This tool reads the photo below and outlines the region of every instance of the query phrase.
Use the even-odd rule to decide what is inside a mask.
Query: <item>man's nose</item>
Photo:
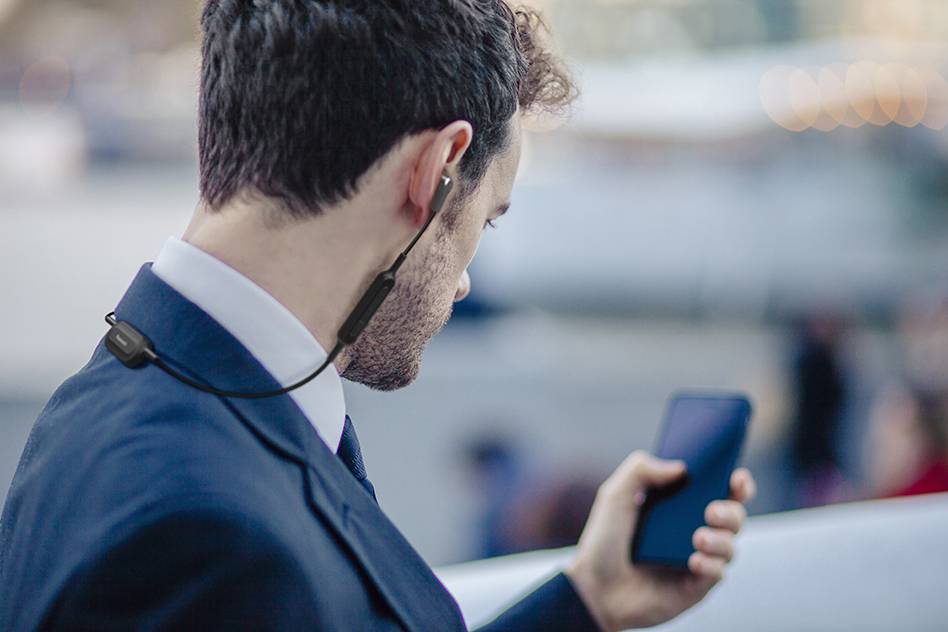
[[[457,287],[454,301],[458,302],[467,297],[471,289],[471,281],[467,269],[465,269],[461,276]]]

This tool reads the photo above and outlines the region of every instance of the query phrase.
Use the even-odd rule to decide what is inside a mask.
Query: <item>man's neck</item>
[[[285,222],[276,227],[267,226],[261,206],[239,201],[215,213],[199,206],[182,239],[216,258],[242,274],[266,291],[298,318],[327,352],[335,346],[337,332],[360,296],[377,272],[388,264],[390,256],[378,257],[383,247],[374,247],[373,236],[353,225],[361,219],[356,212],[347,213],[335,208],[331,214],[310,219]],[[354,243],[353,235],[366,234],[362,244]],[[345,358],[336,361],[337,369],[344,370]]]

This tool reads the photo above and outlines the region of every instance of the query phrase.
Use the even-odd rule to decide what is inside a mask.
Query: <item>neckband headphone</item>
[[[378,274],[339,330],[336,344],[323,363],[311,373],[294,384],[276,390],[257,392],[242,392],[222,390],[195,380],[172,367],[156,352],[150,340],[128,322],[117,320],[113,311],[104,318],[111,327],[105,338],[106,348],[127,367],[135,369],[150,362],[175,379],[200,391],[223,397],[245,399],[259,399],[275,397],[288,393],[309,383],[324,371],[336,358],[343,349],[356,341],[395,285],[396,274],[412,250],[440,211],[453,187],[453,180],[444,172],[430,204],[431,212],[426,222],[409,244],[388,269]]]

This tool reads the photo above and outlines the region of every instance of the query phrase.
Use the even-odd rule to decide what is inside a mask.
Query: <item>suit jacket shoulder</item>
[[[131,370],[120,364],[100,343],[88,364],[56,391],[37,420],[26,445],[0,519],[0,630],[149,628],[461,630],[466,627],[456,603],[424,561],[334,454],[330,452],[289,396],[258,400],[225,400],[186,387],[152,366]],[[270,390],[279,385],[241,344],[211,318],[156,277],[146,265],[116,310],[117,316],[145,333],[164,357],[196,378],[228,390]],[[556,578],[496,621],[492,629],[551,629],[550,620],[588,623],[570,615],[579,599],[564,580]]]

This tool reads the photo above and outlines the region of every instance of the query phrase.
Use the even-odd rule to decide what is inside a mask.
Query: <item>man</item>
[[[465,626],[455,602],[378,506],[363,467],[352,423],[346,416],[339,376],[388,391],[408,385],[418,374],[422,349],[471,287],[467,271],[484,227],[495,222],[507,207],[520,153],[522,115],[563,105],[573,93],[567,79],[536,39],[537,20],[529,11],[515,14],[500,0],[213,0],[204,8],[199,140],[202,200],[182,240],[170,239],[153,265],[144,266],[116,309],[116,318],[149,338],[159,359],[132,370],[101,343],[88,364],[57,390],[35,424],[8,496],[0,533],[0,629],[258,629],[455,630]],[[572,564],[487,626],[492,630],[614,630],[663,622],[699,601],[721,578],[755,484],[747,471],[737,471],[732,480],[733,499],[708,506],[707,525],[696,532],[689,573],[659,573],[630,565],[628,548],[644,488],[668,483],[684,473],[681,465],[635,453],[602,485]],[[357,342],[345,347],[326,370],[304,385],[295,384],[325,362],[346,319],[378,272],[387,268],[430,220],[392,291]],[[441,212],[431,216],[443,174],[458,183]],[[292,387],[286,394],[256,398],[208,394],[202,387],[251,394]]]

